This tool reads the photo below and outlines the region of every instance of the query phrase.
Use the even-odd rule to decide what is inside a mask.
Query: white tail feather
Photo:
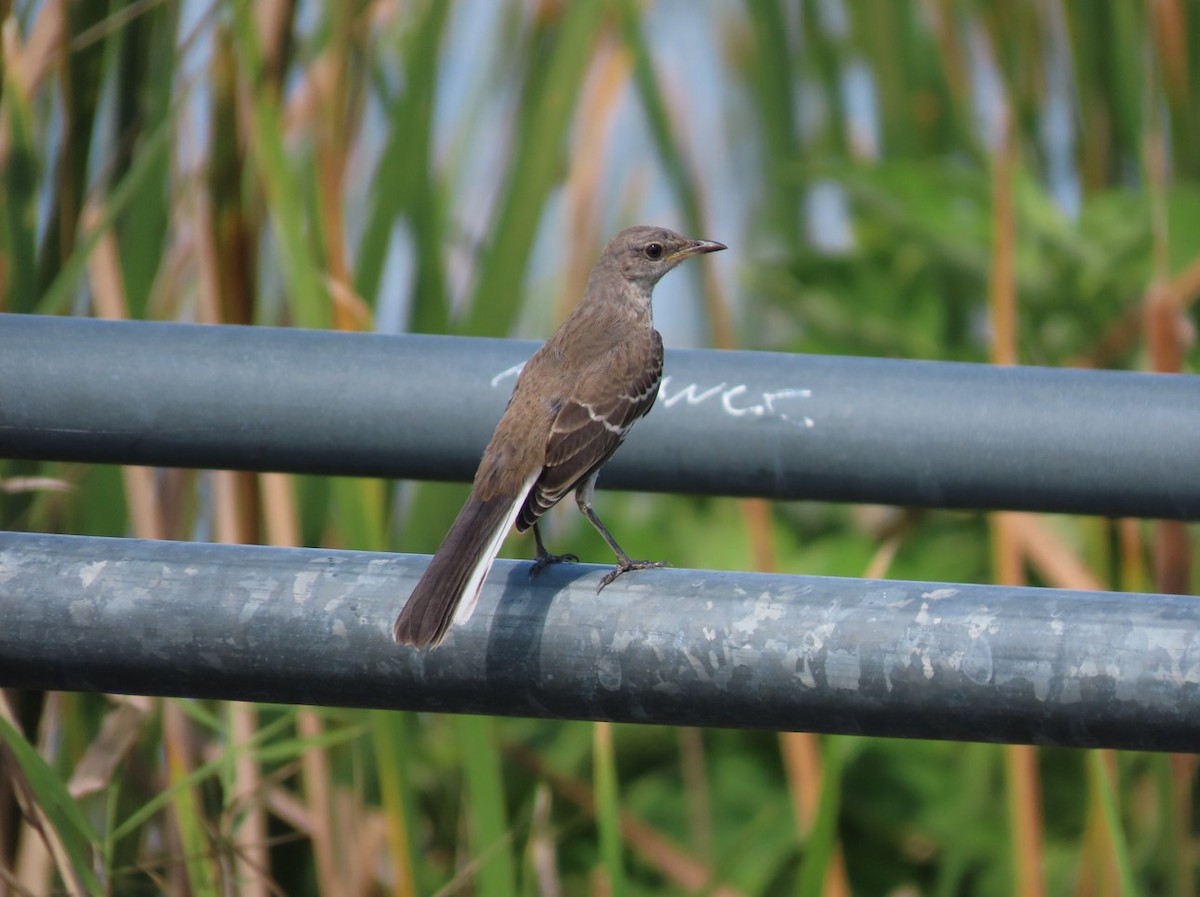
[[[454,614],[453,623],[457,626],[468,621],[475,610],[483,585],[496,557],[524,502],[529,491],[540,472],[540,469],[528,479],[518,493],[512,505],[506,514],[502,525],[497,527],[463,589],[463,596]]]

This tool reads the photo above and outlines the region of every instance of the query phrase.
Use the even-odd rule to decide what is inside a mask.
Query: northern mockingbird
[[[649,411],[656,399],[662,374],[663,354],[661,335],[653,328],[651,302],[653,287],[667,272],[689,256],[726,249],[722,243],[689,239],[666,228],[639,226],[620,231],[606,247],[589,278],[584,297],[550,339],[527,361],[477,470],[470,495],[394,624],[394,638],[399,645],[437,646],[453,623],[464,623],[474,610],[481,588],[511,524],[522,532],[533,527],[537,552],[531,575],[549,564],[578,558],[546,551],[536,521],[574,489],[578,507],[615,553],[618,566],[600,580],[597,592],[627,571],[662,566],[661,562],[633,561],[620,547],[591,507],[597,472],[622,442],[635,422]]]

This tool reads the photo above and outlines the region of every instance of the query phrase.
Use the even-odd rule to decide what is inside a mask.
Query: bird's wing
[[[530,491],[517,521],[518,530],[524,531],[608,459],[619,446],[634,423],[648,412],[656,400],[662,373],[663,350],[660,335],[654,330],[650,355],[630,353],[616,360],[604,377],[583,377],[572,394],[563,399],[550,431],[543,470]]]

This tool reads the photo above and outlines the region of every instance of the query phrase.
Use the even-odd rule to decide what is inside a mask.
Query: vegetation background
[[[746,0],[740,3],[439,0],[0,0],[0,311],[485,335],[546,336],[571,304],[606,237],[630,222],[661,222],[732,248],[664,281],[656,305],[667,344],[1195,372],[1194,305],[1200,286],[1200,6],[1198,0]],[[9,691],[0,702],[0,894],[587,894],[1194,895],[1198,881],[1195,757],[478,718]],[[1174,523],[603,494],[601,514],[637,551],[685,565],[1196,593],[1196,529]],[[60,532],[432,551],[459,504],[464,486],[57,464],[0,465],[0,527]],[[555,517],[555,545],[595,558],[606,550],[576,514]]]

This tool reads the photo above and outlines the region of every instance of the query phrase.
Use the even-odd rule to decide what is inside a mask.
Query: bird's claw
[[[578,562],[578,556],[572,553],[556,554],[545,553],[537,556],[531,566],[529,573],[529,578],[532,579],[545,568],[553,564],[570,562],[571,563]]]
[[[666,562],[658,561],[629,561],[619,564],[616,568],[602,578],[597,588],[597,594],[623,574],[631,571],[647,569],[660,569],[669,566]]]

